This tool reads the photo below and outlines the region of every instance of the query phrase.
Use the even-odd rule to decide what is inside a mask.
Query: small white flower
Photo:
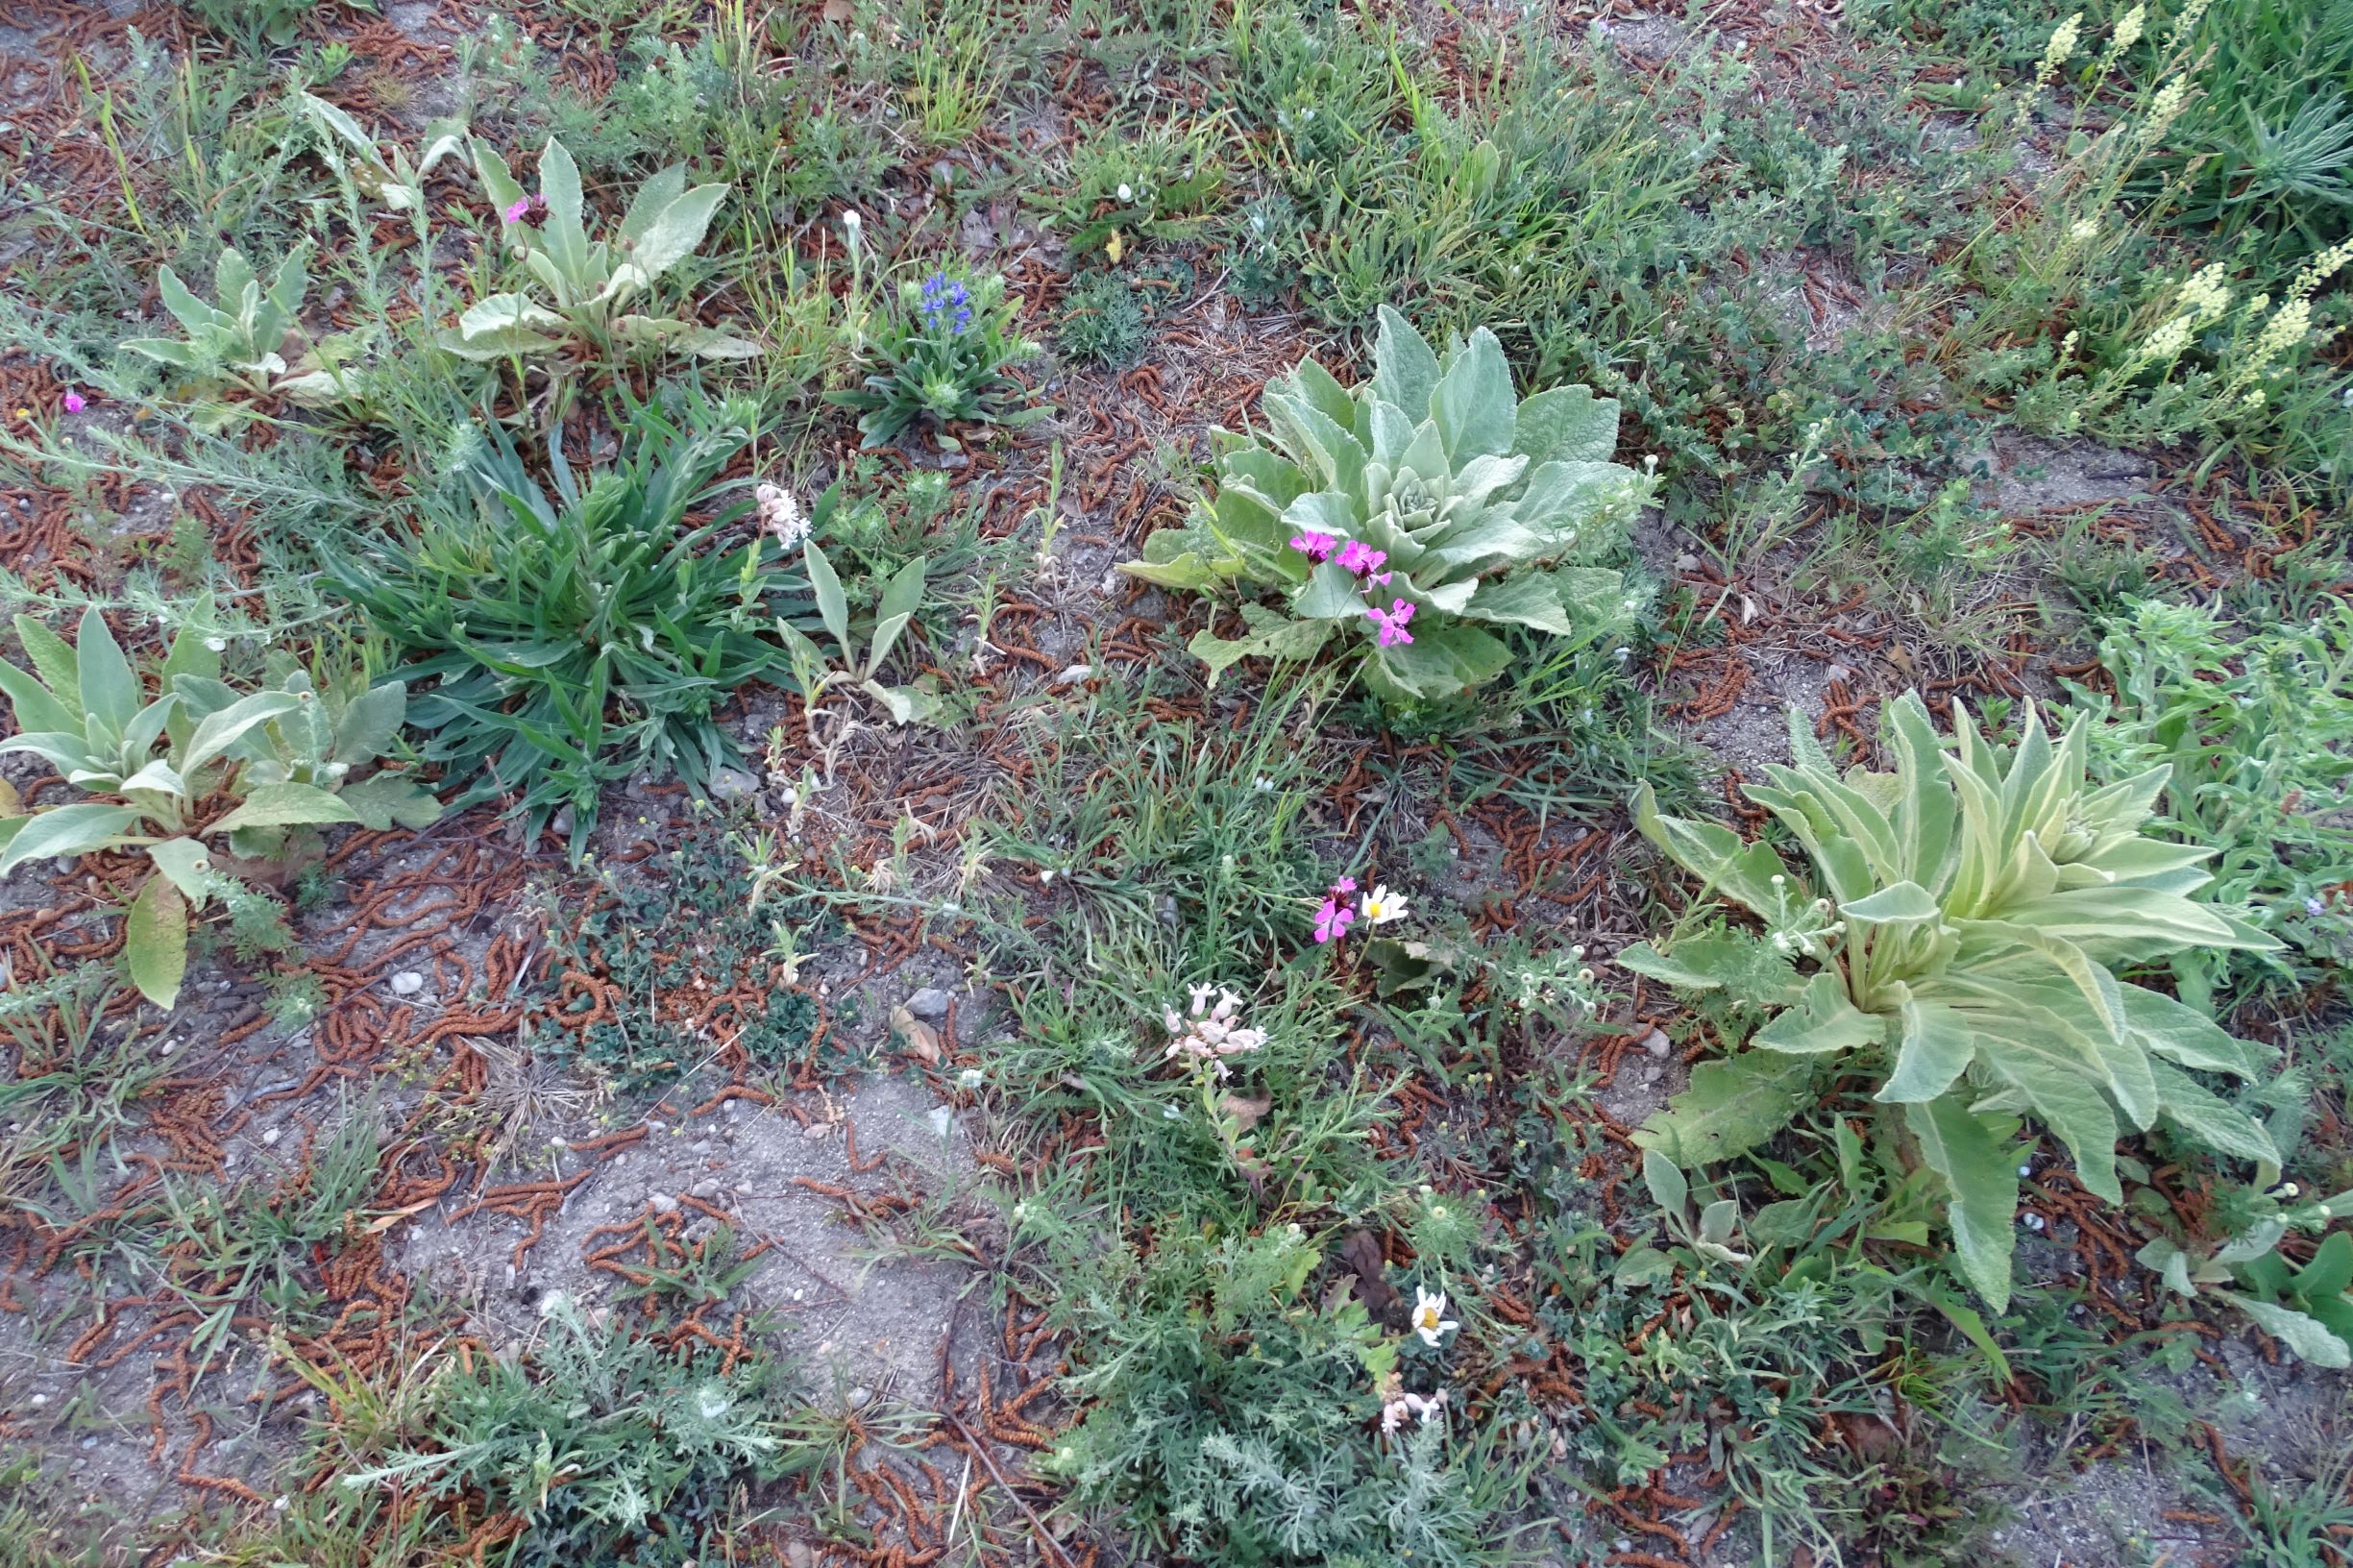
[[[1361,898],[1360,908],[1360,918],[1369,925],[1385,924],[1403,918],[1407,912],[1407,900],[1404,894],[1392,894],[1386,884],[1379,884]]]
[[[1133,191],[1131,185],[1125,182],[1117,186],[1117,198],[1123,205],[1133,202]]]
[[[755,487],[755,502],[763,526],[776,537],[780,547],[789,550],[805,540],[810,532],[810,526],[796,497],[776,484],[763,482]]]
[[[1416,1304],[1409,1318],[1412,1330],[1428,1346],[1438,1347],[1444,1335],[1459,1328],[1458,1322],[1444,1317],[1448,1300],[1443,1292],[1433,1292],[1422,1286],[1416,1286]]]

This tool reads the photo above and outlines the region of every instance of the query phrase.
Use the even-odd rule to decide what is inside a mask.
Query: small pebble
[[[268,1146],[274,1146],[281,1139],[282,1135],[282,1129],[274,1127],[266,1130],[260,1135],[262,1143]]]
[[[649,1207],[655,1213],[665,1214],[676,1212],[680,1205],[676,1198],[663,1193],[655,1192],[649,1194],[647,1202]]]
[[[423,990],[426,978],[415,970],[404,970],[395,973],[390,980],[390,988],[395,994],[404,996],[415,994]]]
[[[825,1138],[831,1131],[830,1123],[815,1122],[804,1128],[802,1134],[805,1139],[814,1140]]]

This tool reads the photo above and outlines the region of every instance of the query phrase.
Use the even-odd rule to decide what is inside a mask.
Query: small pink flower
[[[1308,530],[1293,536],[1289,541],[1290,547],[1319,563],[1326,559],[1339,542],[1336,537]]]
[[[503,222],[511,225],[522,222],[531,208],[531,199],[527,196],[519,199],[504,209],[502,213]]]
[[[1315,939],[1320,945],[1341,939],[1357,916],[1355,910],[1335,897],[1326,899],[1316,913]]]
[[[1366,606],[1366,614],[1376,625],[1378,646],[1385,647],[1412,644],[1413,638],[1405,628],[1414,614],[1415,606],[1398,598],[1387,612],[1373,606]]]
[[[1352,876],[1343,876],[1332,885],[1328,890],[1335,897],[1355,893],[1358,889],[1358,884]]]
[[[1360,575],[1369,575],[1381,567],[1387,558],[1385,551],[1371,549],[1360,542],[1350,540],[1342,547],[1338,555],[1338,564],[1350,572]]]
[[[82,413],[86,406],[86,400],[78,392],[69,390],[63,395],[62,405],[67,413]]]

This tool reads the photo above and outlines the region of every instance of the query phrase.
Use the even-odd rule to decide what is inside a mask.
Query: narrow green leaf
[[[86,609],[78,630],[76,648],[80,683],[80,698],[86,721],[103,724],[108,733],[119,739],[142,706],[140,683],[95,604]]]
[[[846,660],[854,660],[855,653],[850,642],[848,612],[846,597],[837,575],[817,542],[811,538],[804,546],[805,567],[822,622],[841,649]]]

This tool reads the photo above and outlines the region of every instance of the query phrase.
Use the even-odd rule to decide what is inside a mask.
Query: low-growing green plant
[[[1318,1305],[1309,1287],[1323,1256],[1295,1227],[1213,1237],[1179,1221],[1144,1255],[1095,1245],[1057,1314],[1082,1336],[1068,1386],[1091,1402],[1086,1415],[1063,1435],[1047,1466],[1088,1506],[1118,1509],[1123,1524],[1160,1553],[1222,1563],[1294,1564],[1391,1561],[1459,1565],[1491,1561],[1503,1469],[1480,1444],[1463,1441],[1440,1399],[1393,1433],[1372,1435],[1399,1369],[1400,1344],[1353,1298],[1332,1311]]]
[[[663,847],[642,866],[651,874],[606,871],[587,895],[569,899],[551,924],[551,948],[573,970],[601,976],[632,1006],[583,1010],[570,997],[550,1005],[550,1028],[534,1033],[535,1054],[607,1077],[626,1093],[668,1085],[699,1068],[723,1048],[762,1073],[780,1070],[804,1056],[820,1032],[819,1001],[799,986],[799,936],[836,929],[814,899],[785,888],[787,868],[775,863],[776,843],[731,832],[730,820],[718,809],[697,805],[682,822],[662,833]],[[845,1065],[839,1039],[819,1061],[827,1071]]]
[[[2232,1305],[2309,1363],[2339,1368],[2353,1366],[2353,1234],[2341,1230],[2324,1235],[2306,1262],[2295,1265],[2279,1254],[2279,1243],[2292,1234],[2320,1234],[2336,1219],[2353,1218],[2353,1189],[2323,1200],[2298,1204],[2258,1194],[2260,1212],[2243,1230],[2213,1248],[2194,1253],[2164,1236],[2145,1245],[2136,1256],[2181,1297],[2204,1297]]]
[[[759,345],[686,319],[630,311],[628,306],[699,247],[729,186],[718,183],[687,188],[684,164],[665,169],[644,184],[617,230],[602,239],[589,239],[578,167],[561,142],[551,139],[539,160],[540,193],[526,193],[496,150],[476,136],[472,144],[478,177],[500,215],[502,243],[514,247],[550,303],[524,292],[496,293],[471,306],[441,340],[446,350],[464,358],[483,361],[555,350],[576,339],[630,349],[662,349],[714,359],[757,356]]]
[[[293,41],[300,19],[313,8],[317,0],[189,0],[190,8],[207,26],[241,42],[249,49],[285,46]]]
[[[37,674],[0,661],[0,687],[11,698],[18,734],[0,743],[0,751],[37,754],[84,794],[118,797],[120,804],[88,801],[23,812],[9,790],[0,801],[0,875],[39,857],[69,858],[121,848],[142,848],[156,870],[136,893],[126,919],[126,959],[133,980],[148,1000],[172,1007],[186,968],[189,919],[216,894],[245,891],[203,840],[217,837],[239,859],[283,861],[299,836],[331,823],[423,826],[438,818],[440,805],[404,772],[357,773],[394,746],[404,720],[407,694],[400,681],[371,688],[359,673],[322,695],[297,671],[269,688],[241,695],[219,677],[219,660],[193,618],[176,639],[159,671],[153,699],[94,605],[86,611],[72,645],[28,616],[15,623]],[[216,792],[236,802],[226,814],[208,816]]]
[[[1040,346],[1017,333],[1015,306],[1007,299],[1002,277],[993,274],[971,281],[938,271],[919,283],[910,281],[900,286],[898,310],[885,321],[870,343],[880,366],[857,388],[828,393],[829,401],[860,411],[859,429],[868,448],[888,444],[919,420],[943,427],[951,422],[980,422],[1018,429],[1051,412],[1046,404],[1022,406],[1028,390],[1007,372],[1037,354]]]
[[[2092,715],[2090,767],[2096,777],[2120,780],[2160,763],[2170,770],[2155,829],[2182,843],[2210,846],[2216,857],[2207,898],[2243,910],[2249,923],[2281,941],[2309,966],[2343,964],[2353,941],[2353,919],[2333,891],[2353,880],[2353,827],[2342,820],[2353,774],[2353,610],[2339,604],[2306,624],[2281,623],[2236,631],[2208,608],[2156,600],[2133,600],[2107,624],[2097,651],[2114,695],[2071,687],[2076,707]],[[2194,947],[2171,955],[2171,967],[2184,998],[2203,1004],[2241,984],[2282,971],[2283,960],[2268,953]]]
[[[1107,367],[1125,364],[1134,358],[1148,337],[1142,307],[1125,275],[1106,268],[1090,274],[1069,291],[1059,335],[1063,355],[1068,360]]]
[[[678,1565],[704,1559],[715,1533],[727,1528],[739,1487],[785,1474],[798,1457],[775,1402],[782,1370],[762,1351],[739,1357],[705,1346],[671,1351],[658,1338],[633,1335],[617,1322],[597,1324],[571,1298],[557,1294],[544,1305],[547,1335],[527,1359],[485,1356],[444,1360],[434,1373],[421,1419],[383,1463],[336,1478],[347,1493],[397,1483],[420,1496],[445,1500],[477,1493],[496,1514],[523,1522],[497,1560],[535,1568],[579,1563]]]
[[[2111,1203],[2122,1202],[2114,1151],[2120,1126],[2144,1130],[2159,1123],[2218,1153],[2276,1167],[2279,1156],[2267,1131],[2183,1069],[2253,1077],[2270,1053],[2226,1034],[2202,1012],[2113,972],[2194,946],[2264,949],[2276,943],[2231,910],[2196,901],[2212,850],[2152,839],[2144,831],[2168,774],[2162,766],[2101,787],[2086,780],[2089,719],[2078,717],[2055,745],[2029,709],[2016,748],[1992,747],[1958,708],[1949,752],[1915,695],[1883,709],[1882,739],[1894,771],[1835,770],[1802,715],[1791,714],[1792,766],[1769,768],[1770,784],[1745,790],[1802,845],[1824,896],[1791,874],[1770,844],[1746,844],[1722,825],[1660,816],[1644,787],[1632,803],[1636,826],[1676,863],[1764,923],[1764,936],[1728,929],[1623,952],[1620,965],[1687,992],[1726,993],[1765,1017],[1741,1053],[1700,1065],[1687,1090],[1638,1132],[1637,1141],[1691,1167],[1757,1148],[1810,1102],[1825,1060],[1877,1081],[1874,1101],[1882,1127],[1942,1179],[1961,1273],[1997,1308],[2008,1302],[2022,1114],[2032,1113],[2071,1149],[2081,1184]]]
[[[297,94],[299,108],[321,134],[320,150],[331,167],[350,176],[361,195],[381,203],[388,211],[421,213],[425,208],[424,182],[441,162],[465,151],[466,139],[460,132],[445,130],[433,137],[413,161],[404,149],[393,144],[387,153],[346,110],[305,91]]]
[[[1186,123],[1172,119],[1146,130],[1140,138],[1110,132],[1083,142],[1072,155],[1068,177],[1035,198],[1051,222],[1067,234],[1066,252],[1075,260],[1104,251],[1117,235],[1122,248],[1137,240],[1169,241],[1189,237],[1214,217],[1214,202],[1224,184],[1224,172],[1214,152],[1222,115]]]
[[[429,735],[420,754],[448,768],[462,803],[509,794],[534,830],[569,807],[573,854],[585,851],[601,784],[642,768],[658,777],[681,776],[699,796],[714,771],[741,759],[718,714],[739,686],[787,668],[784,649],[764,636],[778,615],[806,611],[805,581],[783,571],[778,542],[758,530],[723,551],[753,502],[740,482],[714,483],[717,474],[754,438],[759,413],[747,402],[713,403],[694,393],[680,428],[650,401],[626,409],[616,461],[580,477],[563,454],[561,428],[550,436],[547,463],[554,493],[545,490],[502,429],[492,424],[461,464],[462,491],[424,499],[413,536],[387,530],[353,549],[327,547],[320,553],[331,577],[411,660],[400,673],[421,689],[410,720]]]
[[[811,539],[804,544],[805,568],[821,623],[841,650],[845,665],[834,670],[813,639],[788,621],[778,620],[775,629],[788,649],[808,714],[814,717],[826,692],[837,683],[851,682],[883,706],[895,723],[905,724],[934,706],[928,695],[912,687],[885,685],[876,677],[922,600],[927,562],[919,556],[908,561],[884,587],[862,655],[853,635],[848,603],[838,576],[821,549]]]
[[[158,285],[164,306],[185,329],[185,338],[134,338],[122,347],[186,374],[191,385],[207,388],[232,379],[256,392],[266,392],[289,371],[283,354],[290,335],[301,332],[299,313],[307,285],[311,246],[306,240],[288,254],[265,287],[240,250],[225,247],[216,266],[214,291],[219,305],[208,305],[195,296],[168,264],[159,269]]]
[[[1503,673],[1512,649],[1483,625],[1520,625],[1561,636],[1584,635],[1620,623],[1630,609],[1619,572],[1593,564],[1622,546],[1624,528],[1654,488],[1646,475],[1615,463],[1619,404],[1575,385],[1518,400],[1498,340],[1483,328],[1440,357],[1400,314],[1382,307],[1374,377],[1350,390],[1311,358],[1268,385],[1261,403],[1271,428],[1257,438],[1218,435],[1216,496],[1180,527],[1157,531],[1123,571],[1165,587],[1202,593],[1238,584],[1283,592],[1283,608],[1244,601],[1245,636],[1235,641],[1198,632],[1189,647],[1216,674],[1244,657],[1309,660],[1338,636],[1353,654],[1351,672],[1387,703],[1405,705],[1453,696]]]

